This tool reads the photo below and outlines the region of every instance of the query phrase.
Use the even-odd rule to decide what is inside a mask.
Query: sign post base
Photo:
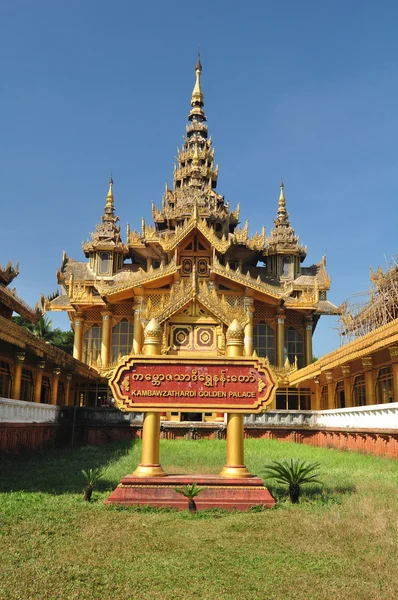
[[[135,506],[147,505],[159,508],[166,507],[175,508],[179,510],[187,510],[188,502],[182,495],[176,492],[175,488],[195,483],[204,489],[195,499],[198,510],[216,508],[245,511],[256,506],[263,506],[269,508],[275,505],[275,501],[259,477],[255,476],[244,478],[227,478],[216,475],[190,474],[188,475],[167,475],[163,477],[137,477],[133,475],[126,475],[111,495],[105,500],[105,504],[115,504]]]

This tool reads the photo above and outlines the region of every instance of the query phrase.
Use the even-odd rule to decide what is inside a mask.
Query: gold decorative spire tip
[[[200,47],[198,50],[198,59],[195,67],[195,71],[198,70],[201,72],[202,71],[202,67],[200,59]]]
[[[282,179],[281,178],[280,188],[280,192],[279,203],[283,203],[285,202],[284,191],[284,184]]]
[[[109,188],[107,196],[107,199],[108,203],[111,202],[113,202],[113,180],[111,175],[109,183]]]

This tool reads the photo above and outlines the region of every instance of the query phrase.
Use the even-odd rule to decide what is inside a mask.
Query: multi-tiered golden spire
[[[174,190],[191,186],[202,189],[207,188],[213,189],[216,187],[218,172],[218,167],[214,168],[214,150],[212,146],[211,138],[208,140],[208,132],[207,121],[204,109],[204,97],[201,85],[201,80],[202,66],[200,60],[200,55],[198,55],[198,60],[195,69],[196,79],[191,98],[191,108],[188,118],[189,123],[186,128],[186,136],[181,151],[178,149],[178,163],[175,167],[174,174]]]
[[[177,225],[183,223],[186,218],[192,217],[195,213],[198,217],[206,219],[216,229],[220,236],[230,234],[237,225],[239,217],[239,210],[230,213],[229,203],[225,203],[223,197],[215,191],[218,174],[218,166],[214,167],[214,151],[211,138],[208,138],[208,129],[206,116],[204,110],[204,97],[201,85],[202,66],[199,54],[195,69],[195,83],[191,96],[191,109],[188,116],[188,122],[182,148],[177,150],[178,154],[177,161],[174,166],[174,185],[172,190],[167,185],[162,201],[162,208],[158,211],[153,204],[152,209],[153,218],[159,231],[167,229],[174,230]]]
[[[82,245],[83,249],[86,254],[90,251],[94,251],[97,247],[112,246],[123,246],[120,234],[120,227],[116,224],[120,218],[115,215],[113,188],[113,180],[111,176],[109,183],[109,188],[104,209],[104,213],[101,218],[101,223],[97,224],[95,232],[91,233],[91,240]]]
[[[278,204],[277,218],[274,221],[274,226],[267,240],[267,251],[268,255],[277,254],[287,254],[298,255],[302,261],[306,255],[306,248],[299,245],[299,237],[295,235],[295,232],[289,221],[289,215],[286,208],[286,202],[284,192],[284,184],[281,179],[280,188],[280,194]]]

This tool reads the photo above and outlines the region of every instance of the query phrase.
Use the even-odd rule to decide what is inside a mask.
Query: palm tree
[[[33,327],[33,334],[37,337],[43,340],[51,343],[54,337],[54,332],[52,328],[52,321],[46,316],[42,316],[39,320]]]
[[[186,485],[181,488],[175,488],[176,492],[183,495],[184,497],[188,498],[188,508],[190,512],[195,513],[197,510],[196,504],[193,498],[197,496],[205,489],[202,487],[198,487],[196,483],[192,483],[192,485]]]
[[[84,490],[84,500],[90,501],[94,487],[99,480],[102,476],[102,472],[101,468],[90,468],[86,470],[81,470],[86,480],[86,486]]]
[[[317,478],[319,474],[319,463],[308,463],[300,459],[286,459],[282,461],[275,461],[269,465],[266,465],[266,470],[265,472],[266,478],[274,478],[277,483],[287,484],[290,497],[292,503],[298,503],[302,485],[309,483],[321,483]]]

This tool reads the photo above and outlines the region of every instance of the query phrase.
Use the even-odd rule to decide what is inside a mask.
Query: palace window
[[[83,356],[83,361],[87,364],[92,364],[96,362],[101,353],[102,329],[99,325],[96,324],[91,327],[84,333]]]
[[[57,395],[57,405],[62,406],[65,404],[65,389],[64,384],[61,380],[58,384]]]
[[[323,385],[321,389],[320,408],[322,410],[327,410],[328,408],[328,387],[327,385]]]
[[[43,403],[47,404],[51,403],[51,385],[49,377],[45,376],[43,376],[42,380],[41,395],[40,402]]]
[[[100,274],[108,274],[109,272],[110,260],[110,256],[109,252],[104,252],[100,253],[100,268],[99,270]]]
[[[253,329],[253,342],[254,348],[258,356],[267,357],[271,364],[275,364],[275,337],[274,330],[264,321],[260,321]]]
[[[339,381],[336,386],[335,395],[335,407],[338,408],[345,408],[345,396],[344,381]]]
[[[31,371],[27,369],[23,369],[21,379],[20,400],[25,401],[33,401],[34,386],[33,379]]]
[[[0,361],[0,398],[9,398],[11,390],[11,377],[10,368],[9,364],[3,361]]]
[[[301,334],[296,331],[292,326],[285,331],[285,359],[288,358],[291,365],[293,365],[297,356],[297,360],[298,368],[302,368],[304,366],[303,345],[303,338]]]
[[[354,378],[353,395],[353,406],[366,406],[366,394],[365,375],[359,375]]]
[[[120,356],[128,355],[131,353],[133,342],[133,324],[124,317],[112,330],[112,362],[116,362]]]
[[[310,390],[309,388],[279,388],[276,393],[276,410],[310,410],[311,403]]]
[[[282,260],[282,277],[289,277],[291,274],[291,257],[289,256],[284,256]]]
[[[393,375],[391,366],[387,366],[380,369],[379,370],[376,383],[376,402],[381,404],[382,403],[389,403],[395,401],[394,396]]]

